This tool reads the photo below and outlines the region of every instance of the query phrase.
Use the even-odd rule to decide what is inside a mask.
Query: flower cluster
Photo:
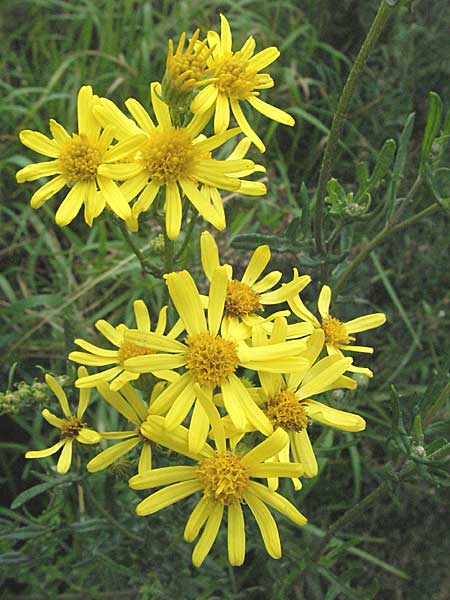
[[[201,498],[187,521],[184,538],[191,542],[202,532],[193,552],[193,564],[200,566],[214,542],[226,506],[228,517],[228,556],[232,565],[241,565],[245,557],[245,533],[243,504],[247,505],[258,525],[268,553],[276,559],[282,555],[277,527],[268,506],[282,513],[299,525],[306,523],[306,518],[287,500],[276,491],[280,477],[292,478],[295,490],[301,489],[301,477],[315,477],[319,471],[307,428],[313,422],[356,433],[366,427],[361,416],[334,407],[315,398],[329,390],[341,388],[356,389],[357,383],[347,374],[361,370],[346,353],[368,348],[352,345],[355,333],[381,325],[386,320],[383,313],[367,315],[344,323],[329,314],[330,290],[324,286],[319,297],[320,323],[300,300],[300,293],[312,280],[294,269],[291,281],[279,284],[282,274],[273,270],[262,276],[272,256],[267,246],[259,246],[250,258],[241,279],[234,278],[231,265],[221,263],[217,246],[212,235],[204,231],[201,237],[201,256],[209,291],[207,295],[201,295],[191,274],[185,270],[169,273],[165,277],[170,299],[180,319],[167,331],[167,308],[162,308],[154,332],[144,301],[134,302],[136,327],[114,326],[103,320],[96,322],[96,328],[116,349],[108,349],[81,339],[74,340],[82,350],[69,353],[69,360],[99,369],[89,375],[83,365],[76,383],[82,398],[76,417],[71,416],[64,393],[49,376],[47,380],[60,401],[66,419],[59,419],[44,410],[44,418],[61,429],[61,440],[47,450],[27,453],[27,457],[46,456],[64,447],[57,469],[65,473],[70,463],[71,442],[94,443],[100,439],[121,441],[104,449],[87,463],[87,470],[94,472],[107,468],[123,455],[141,445],[136,475],[128,482],[133,489],[161,488],[140,502],[136,508],[137,515],[149,515],[200,491]],[[91,388],[95,388],[104,400],[131,424],[122,430],[97,434],[88,429],[81,421]],[[152,444],[166,447],[192,460],[194,464],[155,468],[152,464]],[[146,403],[135,385],[140,376],[152,374],[156,382]],[[269,305],[276,309],[268,315],[262,314]],[[254,479],[267,479],[266,486]]]
[[[141,299],[134,302],[135,326],[113,325],[101,319],[94,326],[106,340],[106,347],[79,338],[68,359],[80,365],[75,385],[79,390],[79,406],[72,415],[66,393],[49,374],[45,379],[61,405],[62,418],[45,409],[41,415],[59,431],[60,439],[48,449],[27,452],[26,458],[48,457],[61,450],[56,470],[64,474],[71,466],[73,448],[83,453],[83,445],[101,444],[99,452],[86,463],[90,473],[107,469],[129,452],[136,473],[128,483],[135,490],[159,489],[141,500],[136,508],[137,515],[149,515],[196,493],[200,496],[186,523],[184,538],[190,543],[198,538],[192,554],[193,564],[200,566],[214,544],[226,507],[228,534],[228,555],[231,565],[241,565],[245,559],[245,512],[254,516],[269,556],[281,557],[279,532],[270,507],[302,526],[307,521],[300,511],[277,491],[280,478],[290,478],[296,491],[301,488],[301,477],[315,477],[319,470],[308,432],[314,422],[353,433],[365,429],[364,418],[330,405],[324,395],[328,390],[357,388],[351,373],[373,374],[367,367],[353,364],[352,353],[373,353],[372,347],[356,345],[356,334],[383,325],[386,316],[380,312],[345,321],[330,313],[331,289],[324,284],[318,298],[319,319],[305,305],[299,296],[312,280],[294,267],[290,281],[283,281],[281,271],[265,272],[272,256],[267,244],[255,249],[241,276],[221,260],[215,238],[205,230],[200,237],[201,262],[205,277],[198,286],[188,269],[164,274],[169,300],[178,316],[169,323],[167,306],[161,309],[153,329],[147,305]],[[241,105],[246,104],[279,123],[294,126],[292,116],[260,99],[260,90],[275,85],[269,74],[261,72],[280,56],[275,46],[255,53],[255,40],[250,36],[240,50],[233,50],[232,34],[226,18],[221,14],[221,32],[209,31],[202,41],[197,30],[187,44],[183,33],[176,49],[170,41],[164,79],[149,85],[153,116],[133,97],[125,102],[129,117],[109,99],[96,96],[88,85],[78,92],[78,132],[70,134],[56,121],[50,120],[51,138],[34,131],[21,131],[20,138],[26,146],[54,160],[27,165],[16,174],[19,182],[53,177],[32,195],[31,204],[36,209],[65,187],[70,190],[56,212],[56,221],[61,227],[71,223],[83,205],[88,226],[107,208],[125,221],[132,232],[137,231],[140,215],[159,203],[165,212],[166,244],[178,237],[183,223],[183,201],[189,202],[205,220],[220,230],[226,226],[221,190],[258,197],[267,191],[263,182],[246,179],[265,168],[245,158],[252,143],[263,153],[265,145],[246,119]],[[117,431],[96,432],[83,419],[93,389],[124,421]],[[160,447],[171,449],[179,456],[176,466],[158,467]],[[225,158],[212,157],[214,152],[240,133],[245,135]],[[213,134],[203,133],[213,118]],[[238,127],[228,128],[233,117]]]
[[[239,103],[246,102],[271,119],[292,126],[295,122],[290,115],[260,99],[258,90],[275,85],[269,74],[259,72],[277,59],[279,52],[274,46],[254,54],[255,42],[251,36],[239,51],[233,51],[230,27],[225,17],[221,14],[221,36],[211,30],[202,42],[197,29],[185,50],[186,34],[182,35],[176,51],[170,41],[165,75],[162,84],[155,82],[149,87],[154,119],[140,102],[131,97],[125,103],[131,117],[127,116],[109,99],[97,97],[90,86],[83,86],[77,95],[78,132],[70,135],[62,125],[50,119],[51,139],[40,132],[25,130],[20,133],[22,143],[37,152],[54,160],[27,165],[16,174],[18,183],[54,176],[31,197],[31,207],[38,208],[65,187],[70,189],[56,212],[56,223],[61,226],[69,225],[84,205],[84,218],[89,227],[106,207],[126,222],[131,231],[137,231],[139,214],[148,210],[159,196],[163,197],[167,237],[177,239],[181,228],[184,198],[210,223],[221,231],[226,225],[220,191],[229,191],[257,197],[266,193],[266,186],[260,181],[250,181],[247,177],[265,168],[245,158],[251,141],[263,152],[266,147],[248,122]],[[247,136],[225,160],[213,158],[212,153],[241,132]],[[214,113],[214,134],[207,138],[203,133]],[[238,126],[230,129],[230,107]]]

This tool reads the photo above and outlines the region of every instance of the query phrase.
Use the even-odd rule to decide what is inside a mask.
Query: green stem
[[[184,240],[180,249],[177,253],[175,257],[175,261],[178,261],[182,256],[184,252],[189,244],[195,225],[197,222],[197,214],[193,213],[189,222],[186,232]]]
[[[353,260],[347,268],[341,275],[333,287],[334,293],[338,293],[345,284],[350,276],[365,258],[371,253],[373,249],[391,235],[415,223],[439,209],[439,203],[434,203],[425,209],[397,224],[390,227],[386,227],[373,237],[370,241]]]
[[[119,531],[125,536],[136,542],[142,543],[142,539],[138,536],[134,534],[113,517],[102,505],[96,498],[87,485],[86,487],[87,494],[90,501],[94,506],[97,511],[104,516],[107,521],[112,525],[112,527]]]
[[[174,250],[174,241],[169,239],[164,228],[164,275],[172,272],[174,268],[174,257],[175,259]],[[163,294],[163,305],[167,304],[169,297],[167,284],[166,286],[165,284]]]
[[[141,267],[144,274],[149,272],[153,274],[153,269],[135,242],[129,231],[127,225],[121,220],[116,221],[124,239],[139,261]]]
[[[315,560],[317,562],[336,532],[348,524],[361,514],[368,507],[376,501],[382,495],[389,490],[390,482],[385,481],[381,483],[361,501],[343,515],[329,527],[320,545],[315,554]],[[427,457],[429,461],[438,460],[446,457],[450,452],[450,442],[431,454]],[[397,478],[399,482],[414,471],[417,465],[413,462],[409,462],[397,473]]]
[[[351,69],[341,94],[334,116],[320,170],[316,199],[314,228],[317,251],[324,255],[326,251],[323,236],[324,199],[326,192],[326,188],[337,151],[338,144],[347,115],[347,111],[357,83],[367,60],[376,43],[378,38],[394,8],[382,0],[377,13],[355,61]]]

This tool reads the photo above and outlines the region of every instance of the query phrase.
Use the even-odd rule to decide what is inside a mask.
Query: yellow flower
[[[283,429],[289,435],[286,444],[272,460],[285,463],[289,462],[291,453],[296,461],[304,466],[304,476],[313,477],[317,475],[317,464],[307,430],[308,422],[312,420],[342,430],[355,432],[365,429],[365,421],[358,415],[332,408],[311,398],[318,394],[342,387],[352,389],[357,388],[354,380],[343,375],[349,368],[353,359],[338,355],[328,356],[318,361],[324,342],[324,332],[316,329],[308,339],[306,351],[300,356],[306,361],[302,367],[295,372],[284,375],[272,373],[258,373],[262,387],[254,390],[259,393],[259,399],[254,395],[257,402],[263,409],[275,429]],[[278,319],[274,324],[272,335],[276,339],[284,339],[287,329],[284,319]],[[262,329],[257,328],[252,342],[259,347],[268,347],[272,339],[267,339]],[[234,447],[240,438],[239,433],[233,428],[232,424],[227,423],[227,433]],[[296,490],[302,487],[297,477],[292,481]],[[275,479],[268,483],[275,490],[279,482]],[[252,430],[249,423],[245,431]]]
[[[191,276],[186,270],[165,276],[170,296],[188,335],[184,343],[157,334],[127,331],[124,339],[141,346],[151,346],[162,353],[126,359],[124,366],[129,372],[146,373],[166,369],[186,368],[181,377],[167,387],[150,407],[150,413],[165,414],[166,429],[171,430],[182,423],[194,405],[189,431],[189,445],[192,450],[199,450],[204,445],[209,429],[209,421],[202,407],[197,401],[196,383],[210,397],[217,386],[221,388],[225,407],[237,429],[243,431],[247,420],[266,436],[272,433],[272,425],[255,403],[245,386],[235,372],[238,367],[273,372],[287,372],[302,363],[298,356],[306,344],[300,341],[289,341],[263,348],[251,348],[244,342],[220,334],[228,283],[227,267],[218,267],[212,278],[208,301],[208,319],[205,316],[201,297]]]
[[[219,134],[228,128],[230,119],[230,108],[238,124],[244,133],[258,148],[262,152],[266,151],[262,141],[249,124],[239,103],[246,101],[254,108],[265,116],[286,125],[292,126],[296,123],[288,113],[267,103],[258,97],[260,89],[273,87],[274,83],[272,79],[268,74],[259,72],[277,59],[280,53],[276,47],[269,47],[254,55],[255,45],[254,39],[250,36],[239,51],[232,52],[232,36],[228,21],[221,13],[221,37],[214,31],[208,32],[207,39],[212,53],[207,63],[216,80],[206,86],[194,99],[191,105],[191,111],[195,114],[203,114],[215,106],[214,131]]]
[[[194,117],[186,127],[177,127],[173,125],[168,106],[161,99],[161,85],[154,82],[151,86],[152,104],[158,123],[157,127],[142,105],[134,99],[127,100],[126,105],[138,124],[142,135],[133,135],[127,118],[116,114],[121,112],[109,100],[101,99],[94,113],[104,125],[109,124],[116,126],[118,139],[122,139],[117,146],[117,150],[123,146],[135,152],[135,160],[126,164],[116,164],[102,165],[99,169],[100,174],[125,183],[119,188],[128,201],[139,196],[133,207],[129,227],[137,231],[137,220],[141,212],[148,210],[161,188],[165,187],[166,230],[169,239],[175,239],[180,232],[182,217],[182,199],[180,188],[201,216],[219,230],[226,226],[221,201],[219,210],[202,192],[199,186],[207,185],[216,190],[239,191],[242,182],[232,173],[255,168],[251,160],[214,160],[209,153],[240,132],[238,127],[206,139],[196,139],[210,118],[210,112]],[[265,188],[260,193],[265,193]]]
[[[211,51],[207,46],[207,40],[198,41],[200,30],[196,29],[185,50],[186,32],[182,33],[175,53],[172,38],[168,43],[168,53],[166,63],[166,70],[162,84],[162,98],[169,106],[183,109],[189,103],[189,99],[193,90],[200,86],[206,85],[212,80],[208,75],[210,70],[207,64],[207,59],[210,55]]]
[[[142,346],[131,343],[125,339],[125,334],[128,330],[127,325],[121,324],[115,327],[104,320],[98,320],[95,325],[98,331],[110,342],[117,347],[117,350],[105,349],[94,345],[82,339],[75,339],[74,342],[87,352],[74,351],[69,354],[69,359],[80,364],[99,367],[110,365],[116,365],[108,369],[94,374],[84,376],[76,380],[76,386],[80,388],[88,388],[95,387],[100,381],[111,382],[111,388],[114,392],[119,389],[126,383],[139,377],[139,373],[130,371],[124,367],[125,360],[133,356],[137,356],[154,354],[155,350],[150,346],[146,345]],[[151,332],[151,322],[147,308],[141,299],[133,303],[134,313],[139,332]],[[155,332],[162,335],[166,329],[167,317],[167,307],[163,307],[160,313]],[[183,329],[179,321],[167,334],[169,340],[177,337]],[[173,380],[177,374],[163,370],[155,372],[156,376],[162,379]]]
[[[141,431],[140,427],[147,417],[149,406],[159,394],[164,386],[164,382],[159,382],[153,387],[148,406],[129,383],[125,384],[119,392],[112,391],[106,382],[98,382],[97,389],[101,396],[116,410],[136,427],[131,430],[100,433],[103,440],[116,440],[121,439],[122,441],[102,451],[87,464],[87,471],[96,472],[108,467],[121,457],[129,452],[141,443],[142,447],[138,464],[138,473],[142,473],[152,468],[152,454],[150,442]]]
[[[279,451],[286,444],[287,434],[280,429],[243,456],[227,450],[224,433],[220,428],[220,419],[214,406],[209,406],[203,397],[203,405],[216,425],[215,434],[216,451],[208,443],[194,456],[188,446],[188,431],[181,425],[169,433],[164,427],[164,419],[153,415],[141,426],[144,432],[150,439],[197,461],[196,466],[176,466],[159,468],[131,478],[129,484],[134,489],[143,489],[166,486],[152,494],[137,505],[136,512],[140,517],[152,514],[198,492],[202,492],[202,496],[187,521],[183,538],[188,542],[194,542],[203,527],[202,533],[192,552],[192,561],[196,567],[200,567],[210,550],[218,534],[225,507],[227,507],[228,525],[228,558],[231,564],[237,566],[243,564],[245,557],[245,529],[243,503],[247,506],[258,524],[266,549],[270,556],[277,559],[281,557],[281,546],[277,525],[267,505],[275,509],[298,525],[305,525],[307,520],[287,499],[252,478],[300,476],[303,467],[295,463],[283,464],[271,464],[263,462]]]
[[[225,265],[229,279],[226,294],[222,330],[226,335],[240,339],[246,339],[251,337],[253,327],[266,321],[275,319],[279,313],[274,313],[265,319],[256,313],[264,310],[265,306],[280,304],[299,293],[311,280],[310,275],[299,276],[295,273],[292,281],[275,290],[271,289],[278,283],[282,276],[281,271],[273,271],[260,278],[270,260],[271,254],[269,246],[264,245],[258,247],[254,252],[240,280],[233,277],[233,268],[229,264]],[[217,245],[211,234],[204,231],[201,235],[201,260],[206,277],[211,281],[215,271],[220,264]]]
[[[366,353],[372,354],[374,350],[372,347],[354,345],[355,338],[352,334],[358,333],[378,327],[386,322],[386,315],[383,313],[374,313],[356,318],[346,322],[341,321],[329,313],[331,298],[331,288],[325,284],[320,291],[318,302],[318,308],[321,318],[321,322],[307,309],[298,295],[295,298],[288,300],[291,309],[299,318],[308,323],[315,329],[321,329],[324,331],[326,348],[329,355],[337,354],[343,356],[343,351]],[[370,369],[351,365],[348,370],[352,372],[365,374],[369,377],[373,377],[373,373]]]
[[[95,218],[101,214],[106,205],[122,219],[129,219],[131,215],[130,207],[111,177],[99,174],[99,168],[104,162],[120,160],[126,155],[122,150],[110,145],[115,132],[112,126],[106,127],[101,133],[101,128],[93,114],[93,108],[100,99],[93,94],[91,86],[82,86],[78,94],[78,134],[74,133],[70,136],[62,125],[51,119],[50,124],[53,140],[36,131],[24,130],[20,132],[20,140],[27,147],[54,160],[29,165],[18,171],[16,177],[18,182],[32,181],[44,177],[57,175],[33,194],[30,205],[34,208],[38,208],[65,186],[71,189],[57,210],[55,218],[57,224],[62,227],[67,225],[75,218],[84,203],[84,219],[90,227]]]
[[[45,377],[46,382],[57,398],[60,404],[64,418],[57,417],[47,409],[42,410],[42,415],[46,421],[60,430],[61,439],[55,445],[43,450],[26,452],[25,458],[41,458],[50,456],[63,449],[57,463],[57,471],[62,474],[66,473],[69,469],[71,464],[73,443],[75,440],[83,444],[93,444],[98,443],[101,439],[101,435],[95,431],[88,428],[82,419],[89,402],[90,390],[80,390],[79,402],[76,415],[71,414],[67,397],[63,389],[53,377],[47,374]],[[79,376],[83,376],[87,371],[84,367],[80,367],[78,371]]]

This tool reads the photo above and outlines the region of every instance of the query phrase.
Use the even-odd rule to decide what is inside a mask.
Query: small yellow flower
[[[169,106],[182,109],[187,106],[193,90],[200,86],[206,85],[211,81],[211,77],[208,77],[210,69],[207,64],[207,59],[210,55],[211,51],[207,46],[207,40],[199,41],[199,36],[200,30],[196,29],[185,50],[186,34],[184,31],[182,34],[175,52],[172,38],[168,43],[168,51],[166,63],[166,70],[162,84],[162,98]]]
[[[148,415],[149,406],[161,392],[164,386],[164,382],[159,382],[153,387],[148,406],[143,400],[129,382],[123,386],[119,392],[112,391],[107,383],[102,381],[97,384],[97,389],[101,396],[117,411],[136,427],[132,430],[108,432],[101,433],[101,438],[107,440],[124,440],[102,451],[87,464],[87,471],[96,472],[107,468],[120,458],[135,448],[140,443],[142,447],[138,464],[138,473],[140,474],[152,468],[152,453],[150,441],[142,432],[140,428]]]
[[[307,344],[307,350],[301,355],[306,361],[306,366],[293,373],[285,375],[270,373],[259,373],[262,387],[258,389],[259,395],[257,402],[271,422],[275,430],[282,429],[288,434],[287,443],[272,460],[288,463],[292,454],[294,461],[304,465],[304,476],[313,477],[317,475],[317,463],[307,431],[308,421],[315,421],[341,430],[355,432],[365,430],[365,420],[358,415],[332,408],[311,398],[332,389],[343,388],[356,389],[356,382],[343,374],[348,370],[353,360],[336,354],[317,361],[324,343],[324,332],[318,329],[311,334]],[[282,322],[284,318],[275,321],[273,334],[278,340],[287,330]],[[253,340],[259,347],[266,347],[270,342],[259,328]],[[227,434],[235,446],[241,437],[231,423],[227,423]],[[276,490],[278,483],[276,478],[268,482],[269,486]],[[297,478],[292,480],[296,490],[301,488],[301,482]],[[252,430],[249,425],[246,430]]]
[[[114,350],[101,348],[81,339],[75,339],[74,342],[87,352],[74,351],[69,354],[68,358],[79,364],[100,367],[111,365],[115,366],[95,374],[86,375],[76,380],[76,386],[80,388],[89,388],[97,386],[100,381],[111,382],[111,388],[114,392],[119,389],[126,383],[139,377],[139,373],[130,371],[124,367],[125,361],[131,357],[136,356],[151,355],[157,351],[150,346],[142,346],[131,343],[125,339],[125,334],[128,330],[127,325],[121,324],[115,327],[104,320],[100,320],[94,325],[102,335],[118,349]],[[141,299],[133,303],[134,312],[138,331],[151,332],[151,322],[147,308]],[[167,307],[163,307],[160,313],[155,332],[162,335],[165,331],[167,320]],[[175,339],[183,329],[179,321],[167,334],[168,339]],[[176,378],[176,374],[170,371],[164,370],[153,373],[158,377],[169,380]]]
[[[169,433],[164,426],[164,418],[152,415],[142,426],[142,430],[150,439],[197,461],[196,466],[176,466],[159,468],[131,478],[129,482],[131,488],[139,490],[156,487],[163,487],[136,505],[136,513],[140,516],[150,515],[198,492],[202,492],[202,497],[195,507],[186,524],[183,538],[188,542],[194,542],[203,527],[203,531],[192,552],[193,565],[200,567],[210,550],[217,536],[226,506],[228,519],[228,559],[233,566],[241,565],[245,558],[245,528],[243,504],[247,506],[258,524],[266,549],[270,556],[276,559],[281,557],[281,546],[277,525],[267,505],[283,514],[301,527],[308,521],[287,499],[252,478],[301,476],[302,467],[294,463],[284,464],[280,463],[274,464],[263,462],[278,453],[287,443],[287,434],[280,429],[243,456],[227,450],[225,438],[217,411],[213,405],[208,406],[203,397],[203,404],[215,426],[215,438],[216,450],[207,443],[197,454],[192,454],[188,444],[188,431],[181,425]]]
[[[165,188],[166,231],[169,239],[176,239],[180,231],[182,218],[182,192],[204,219],[220,230],[226,226],[221,201],[219,210],[200,189],[203,184],[217,190],[239,191],[242,181],[232,174],[243,170],[253,171],[255,166],[251,160],[216,160],[211,157],[211,151],[217,148],[240,132],[238,127],[206,139],[198,137],[210,118],[210,112],[193,117],[186,127],[176,127],[172,122],[168,105],[161,100],[161,85],[155,82],[151,86],[151,98],[158,125],[154,123],[144,107],[134,99],[127,100],[126,105],[138,124],[141,135],[131,134],[129,120],[123,115],[118,117],[119,109],[106,99],[101,99],[95,111],[96,116],[105,126],[109,124],[116,127],[119,142],[117,149],[124,147],[134,152],[135,160],[124,164],[102,165],[99,169],[100,175],[124,182],[120,189],[128,201],[139,196],[133,206],[129,226],[132,230],[137,230],[137,220],[140,214],[149,209],[161,188]],[[265,193],[265,185],[259,191]]]
[[[38,132],[27,130],[20,131],[20,140],[27,147],[54,160],[29,165],[18,171],[16,177],[18,182],[33,181],[44,177],[57,175],[33,194],[30,205],[34,208],[39,208],[50,198],[66,186],[70,188],[67,195],[57,210],[55,218],[57,224],[62,227],[67,225],[75,218],[84,203],[84,220],[91,227],[95,217],[100,216],[106,205],[122,219],[129,219],[131,215],[130,207],[111,177],[99,174],[99,167],[106,162],[119,160],[125,157],[124,153],[116,147],[110,147],[115,132],[112,126],[106,127],[103,132],[93,113],[93,108],[100,99],[94,95],[90,86],[82,86],[78,94],[78,133],[68,134],[64,127],[51,118],[50,123],[53,140]]]
[[[346,322],[341,321],[329,313],[331,298],[331,288],[325,284],[320,291],[318,302],[318,309],[322,320],[320,321],[308,310],[298,295],[292,299],[288,300],[290,306],[292,310],[299,318],[308,323],[314,329],[322,329],[325,335],[325,342],[327,351],[329,355],[337,354],[343,357],[343,351],[366,353],[372,354],[374,350],[372,347],[354,345],[355,338],[352,334],[358,333],[378,327],[382,325],[386,322],[386,315],[383,313],[375,313],[359,317]],[[352,372],[365,374],[369,377],[373,377],[373,372],[367,368],[351,365],[348,370]]]
[[[207,320],[204,311],[202,299],[190,274],[186,271],[168,274],[166,278],[170,296],[187,333],[186,341],[181,342],[156,334],[129,330],[125,335],[125,339],[140,346],[150,346],[158,350],[157,354],[137,356],[124,361],[126,370],[137,374],[184,367],[185,372],[165,389],[150,408],[150,413],[165,414],[166,427],[171,430],[183,422],[193,406],[189,432],[189,442],[191,450],[199,450],[205,442],[209,429],[209,421],[198,401],[196,384],[210,397],[217,386],[222,390],[225,407],[236,427],[242,431],[247,421],[265,435],[270,435],[272,427],[268,419],[258,407],[245,386],[235,372],[238,367],[273,372],[287,372],[303,362],[297,356],[306,347],[303,341],[289,341],[263,348],[252,348],[243,341],[225,336],[220,331],[224,312],[228,281],[227,267],[218,267],[212,278],[209,294]]]
[[[191,105],[191,111],[195,114],[203,114],[215,106],[214,131],[219,134],[228,128],[230,120],[230,108],[238,124],[244,133],[258,148],[262,152],[266,151],[262,141],[249,124],[240,106],[240,102],[247,102],[254,108],[265,116],[278,122],[291,126],[295,124],[294,119],[286,112],[269,104],[258,97],[260,89],[273,87],[274,83],[272,79],[268,74],[259,72],[277,59],[280,53],[276,47],[269,47],[254,55],[255,45],[254,39],[250,36],[239,51],[232,52],[232,34],[227,20],[221,13],[221,35],[209,30],[207,37],[209,46],[211,50],[211,56],[208,60],[208,65],[215,80],[207,85],[194,99]]]
[[[61,439],[54,445],[44,450],[26,452],[25,458],[41,458],[50,456],[59,451],[62,447],[62,451],[57,463],[57,471],[62,474],[66,473],[70,469],[72,458],[72,450],[74,441],[84,444],[93,444],[98,443],[101,439],[101,435],[95,431],[88,428],[82,419],[89,402],[90,390],[80,390],[79,402],[76,415],[71,414],[67,397],[63,389],[53,377],[47,374],[45,377],[46,382],[57,398],[60,404],[64,418],[57,417],[47,409],[42,410],[42,415],[46,421],[60,430]],[[77,375],[82,376],[87,373],[85,367],[80,367]]]
[[[278,283],[282,276],[281,271],[273,271],[260,278],[271,258],[270,246],[264,245],[258,247],[253,253],[241,279],[233,278],[233,269],[229,264],[225,265],[229,279],[226,296],[222,329],[228,335],[240,339],[246,339],[251,337],[253,327],[266,321],[257,313],[264,310],[265,306],[280,304],[292,298],[308,285],[311,279],[308,275],[301,276],[295,275],[292,281],[275,290],[271,289]],[[216,268],[220,265],[217,245],[211,234],[204,231],[201,235],[201,260],[206,277],[211,281]],[[274,313],[266,319],[274,320],[279,313]]]

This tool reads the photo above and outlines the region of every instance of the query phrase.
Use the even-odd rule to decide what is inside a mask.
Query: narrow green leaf
[[[421,158],[419,170],[419,174],[423,175],[433,142],[438,132],[441,121],[442,111],[442,102],[438,94],[434,92],[429,92],[429,108],[423,141],[421,149]]]
[[[21,506],[27,502],[31,499],[57,486],[69,483],[75,480],[73,476],[69,477],[70,478],[65,477],[60,479],[53,479],[50,481],[35,485],[28,489],[22,492],[15,498],[11,504],[11,509],[15,509]]]
[[[393,139],[389,139],[384,142],[382,149],[380,151],[377,161],[368,182],[369,187],[376,186],[388,172],[394,158],[395,153],[396,149],[396,144]]]

